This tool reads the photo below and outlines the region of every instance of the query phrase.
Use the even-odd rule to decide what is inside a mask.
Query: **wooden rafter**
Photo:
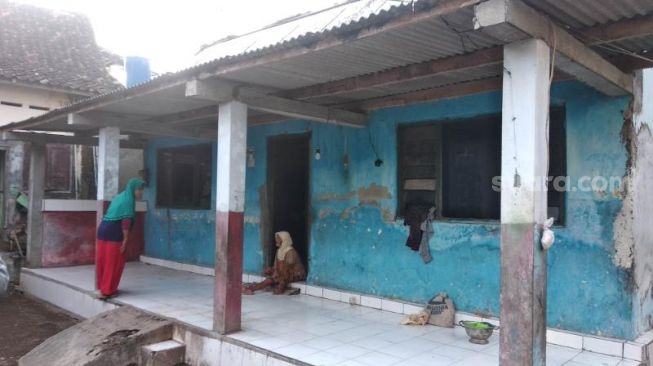
[[[555,24],[550,18],[542,14],[518,0],[490,0],[475,6],[475,28],[480,29],[507,43],[518,41],[531,37],[543,40],[557,51],[556,66],[568,73],[575,76],[580,80],[608,95],[615,95],[632,94],[634,83],[633,77],[623,72],[573,36],[569,32]]]
[[[653,15],[648,15],[630,19],[614,22],[607,24],[599,25],[583,29],[576,32],[580,38],[590,45],[596,45],[619,41],[634,38],[653,35]]]
[[[374,73],[320,84],[296,89],[280,93],[281,96],[297,99],[301,99],[352,92],[377,87],[383,87],[400,83],[412,81],[453,71],[457,71],[495,64],[500,64],[503,59],[502,47],[495,47],[477,51],[469,54],[461,55],[398,67]]]
[[[630,72],[641,69],[649,68],[653,67],[653,49],[649,49],[641,54],[646,57],[639,57],[632,55],[621,55],[610,59],[610,62],[617,66],[620,69],[625,72]]]
[[[368,111],[382,108],[402,106],[416,103],[448,99],[488,92],[502,90],[502,76],[469,81],[417,91],[388,96],[369,99],[364,101],[347,103],[338,105],[339,107],[344,108],[359,109]],[[562,81],[571,79],[571,77],[563,72],[558,71],[554,75],[553,81]]]
[[[403,106],[415,103],[437,100],[452,98],[469,95],[498,90],[502,89],[502,77],[494,77],[485,79],[472,81],[412,92],[370,99],[364,101],[348,103],[340,107],[363,109],[361,110],[372,110],[389,107]]]

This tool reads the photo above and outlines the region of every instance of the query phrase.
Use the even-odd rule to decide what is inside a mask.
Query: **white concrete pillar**
[[[111,201],[117,194],[119,190],[119,173],[120,151],[120,130],[116,127],[104,127],[99,130],[97,173],[97,187],[96,226],[99,226]],[[96,246],[96,261],[97,259],[97,244]],[[98,285],[96,281],[96,290]]]
[[[110,201],[119,192],[119,171],[120,149],[120,130],[116,127],[104,127],[99,130],[98,165],[97,200]]]
[[[43,221],[42,208],[44,195],[45,181],[46,146],[43,144],[32,143],[30,157],[29,194],[29,200],[27,230],[27,260],[30,267],[41,267],[42,263],[43,231]]]
[[[4,173],[5,177],[5,218],[5,225],[10,227],[14,225],[16,220],[16,199],[18,194],[23,190],[24,186],[23,173],[25,157],[25,142],[19,141],[9,142],[9,148],[6,152],[5,165],[5,169]]]
[[[500,366],[545,366],[546,336],[546,254],[540,244],[541,232],[547,210],[546,177],[548,173],[548,125],[550,78],[550,49],[543,41],[532,39],[504,46],[504,58],[502,124],[501,245],[501,309]]]
[[[233,101],[219,104],[217,155],[216,234],[216,246],[213,329],[224,335],[241,329],[241,297],[243,258],[243,237],[247,130],[247,106],[241,102]]]

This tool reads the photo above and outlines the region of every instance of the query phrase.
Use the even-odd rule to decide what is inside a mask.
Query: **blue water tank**
[[[134,56],[126,56],[125,59],[126,85],[128,87],[130,87],[149,81],[151,77],[151,74],[149,62],[147,58]]]

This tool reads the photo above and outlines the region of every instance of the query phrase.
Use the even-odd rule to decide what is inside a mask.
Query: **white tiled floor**
[[[498,336],[494,334],[489,345],[481,346],[469,343],[462,328],[448,329],[431,326],[413,327],[398,325],[402,315],[365,307],[308,296],[275,296],[268,292],[243,298],[243,330],[232,337],[295,359],[316,365],[381,366],[385,365],[420,366],[469,365],[473,366],[498,365]],[[212,326],[212,293],[213,277],[188,273],[140,263],[129,263],[125,269],[118,301],[207,329]],[[547,350],[547,366],[637,366],[636,362],[558,346],[548,345]],[[33,270],[37,273],[88,291],[93,289],[93,266],[72,267]]]

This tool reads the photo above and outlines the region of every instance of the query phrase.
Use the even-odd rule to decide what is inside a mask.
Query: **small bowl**
[[[490,343],[488,340],[493,333],[493,331],[500,329],[498,327],[486,322],[466,321],[460,321],[459,325],[463,327],[470,338],[469,342],[476,344],[483,345]]]

